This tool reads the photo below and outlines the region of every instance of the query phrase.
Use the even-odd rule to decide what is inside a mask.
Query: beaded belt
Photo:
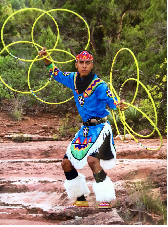
[[[94,117],[96,118],[92,118],[88,119],[85,123],[84,121],[83,124],[85,126],[95,126],[95,125],[103,123],[107,121],[107,117],[102,118]]]

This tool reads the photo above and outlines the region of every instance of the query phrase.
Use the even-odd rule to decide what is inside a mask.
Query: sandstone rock
[[[4,139],[8,139],[13,141],[15,142],[19,142],[34,141],[52,141],[54,140],[53,136],[42,136],[29,134],[25,134],[19,133],[21,134],[4,135]]]
[[[132,140],[133,139],[130,134],[126,134],[125,136],[125,140]]]
[[[115,140],[119,140],[123,139],[123,135],[119,135],[121,136],[117,135],[115,138]]]
[[[146,129],[139,131],[138,134],[145,136],[149,135],[153,132],[152,131],[148,129]]]
[[[22,117],[22,120],[29,121],[30,121],[30,117],[24,117],[26,116]]]
[[[138,207],[136,211],[129,198],[129,192],[125,185],[129,181],[132,185],[137,183],[142,180],[151,179],[156,189],[154,192],[157,197],[159,190],[165,205],[167,201],[166,195],[167,191],[166,171],[167,163],[166,159],[154,159],[155,155],[159,151],[151,151],[144,149],[135,143],[135,141],[129,141],[126,145],[125,141],[115,141],[117,152],[117,163],[115,168],[106,171],[108,175],[115,184],[116,195],[117,199],[114,202],[112,210],[103,210],[94,209],[95,195],[92,190],[92,186],[94,179],[88,165],[78,172],[85,174],[88,186],[91,192],[87,198],[90,207],[83,210],[80,208],[73,211],[69,209],[64,210],[70,203],[63,185],[65,178],[60,163],[70,141],[52,141],[16,143],[9,141],[0,145],[0,170],[1,210],[0,219],[8,220],[8,225],[15,223],[22,225],[29,219],[36,221],[38,220],[48,225],[53,224],[76,225],[80,224],[97,225],[113,225],[141,223],[145,225],[144,220],[140,214],[144,213],[144,218],[148,217],[148,224],[152,224],[153,219]],[[159,140],[144,140],[143,142],[156,148],[159,144]],[[166,153],[168,141],[164,140],[163,151],[163,153]],[[163,217],[160,214],[159,217],[155,217],[155,224]],[[130,211],[134,208],[134,215],[130,216]],[[131,187],[134,193],[136,188]],[[127,220],[129,214],[131,219]],[[13,221],[13,217],[18,220]],[[0,224],[5,223],[0,220]],[[125,217],[123,214],[126,209]],[[124,160],[118,157],[124,157]],[[10,208],[9,212],[5,210]],[[139,159],[144,157],[147,159]],[[20,210],[23,209],[24,213]]]
[[[117,135],[115,138],[115,140],[121,140],[122,139],[123,140],[124,139],[124,135]],[[133,139],[130,134],[125,134],[125,140],[132,140]]]
[[[66,220],[75,219],[75,217],[85,217],[91,214],[94,214],[100,211],[97,209],[92,208],[88,207],[89,208],[85,208],[71,207],[73,208],[68,208],[63,210],[59,212],[51,213],[47,215],[45,215],[45,218],[49,220]]]
[[[165,203],[167,203],[167,169],[163,167],[164,168],[158,169],[156,169],[150,172],[152,173],[149,175],[149,179],[151,180],[155,187],[160,188],[161,200]]]
[[[124,221],[123,220],[118,214],[116,209],[112,209],[111,211],[107,212],[101,212],[94,214],[90,214],[86,217],[82,218],[80,218],[79,214],[75,216],[75,218],[76,219],[65,222],[62,222],[59,224],[64,225],[124,225]]]
[[[46,129],[45,130],[49,128],[48,125],[42,125],[42,129]]]

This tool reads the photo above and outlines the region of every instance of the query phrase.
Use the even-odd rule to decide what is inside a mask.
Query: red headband
[[[93,58],[92,54],[91,54],[86,51],[82,51],[81,53],[76,56],[76,61],[81,60],[91,60],[93,63]]]

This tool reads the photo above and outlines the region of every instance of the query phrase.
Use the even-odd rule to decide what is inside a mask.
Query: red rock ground
[[[61,211],[70,204],[64,189],[63,185],[65,177],[61,168],[61,160],[71,139],[69,135],[60,141],[54,141],[53,137],[60,124],[60,119],[57,115],[43,114],[23,117],[22,121],[17,122],[12,120],[7,111],[1,111],[0,116],[0,207],[0,225],[56,225],[62,223],[62,219],[58,220],[48,219],[44,218],[46,213]],[[115,140],[117,152],[117,165],[113,169],[105,171],[115,184],[117,199],[113,203],[114,207],[117,209],[118,213],[131,206],[132,197],[127,192],[126,184],[132,184],[138,182],[142,182],[149,178],[155,183],[156,188],[155,192],[165,204],[167,201],[166,177],[167,167],[167,139],[164,139],[162,148],[157,151],[146,150],[134,141],[130,140],[128,141]],[[91,192],[88,198],[89,203],[91,208],[94,208],[95,198],[92,188],[93,178],[92,173],[87,164],[83,169],[79,171],[85,175],[89,188]],[[160,143],[160,139],[141,139],[140,142],[146,146],[153,149],[159,147]],[[22,142],[12,140],[15,134],[23,135],[27,133],[26,141]],[[132,224],[138,222],[139,218],[135,215],[134,219],[128,221]],[[156,216],[152,221],[155,223]],[[132,196],[136,190],[131,192]],[[144,224],[142,220],[140,224]],[[38,141],[43,139],[45,141]]]

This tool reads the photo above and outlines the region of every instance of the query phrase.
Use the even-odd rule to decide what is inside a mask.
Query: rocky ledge
[[[134,224],[138,225],[149,224],[157,225],[166,223],[167,188],[167,140],[165,139],[161,149],[157,151],[149,151],[143,148],[133,141],[115,141],[117,152],[117,163],[115,168],[106,171],[108,175],[114,183],[116,192],[116,200],[112,202],[113,209],[95,209],[95,196],[92,189],[92,185],[94,181],[91,171],[87,164],[83,169],[79,171],[85,175],[88,187],[91,191],[87,199],[90,206],[89,208],[75,208],[65,209],[74,201],[69,201],[63,185],[65,178],[60,164],[63,156],[70,141],[28,141],[20,142],[4,141],[0,143],[0,225],[7,225],[65,225],[123,225]],[[159,140],[155,139],[140,141],[156,149],[159,145]]]

